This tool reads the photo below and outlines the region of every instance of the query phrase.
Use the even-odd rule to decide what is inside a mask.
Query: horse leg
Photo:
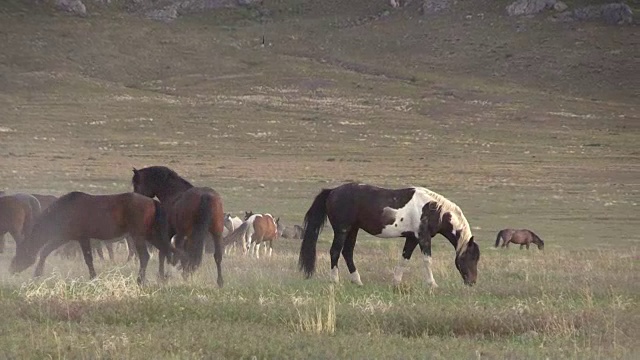
[[[353,254],[356,242],[357,235],[360,228],[354,226],[347,234],[343,249],[342,250],[342,254],[345,261],[350,274],[350,280],[351,282],[361,286],[363,285],[359,273],[356,268],[353,259]]]
[[[508,250],[509,246],[510,240],[505,240],[505,244],[504,242],[503,247],[506,247]]]
[[[63,240],[51,240],[46,243],[44,247],[40,251],[39,256],[39,260],[34,272],[34,277],[39,277],[42,275],[45,261],[48,255],[56,249],[66,241]]]
[[[431,237],[430,233],[426,228],[426,223],[421,226],[418,242],[419,245],[424,257],[423,258],[425,266],[426,276],[426,281],[427,285],[431,285],[432,289],[438,287],[433,276],[432,267]]]
[[[405,236],[405,246],[404,244],[402,255],[394,271],[394,277],[393,282],[396,286],[400,284],[402,280],[403,274],[408,266],[409,259],[411,258],[413,252],[418,244],[418,239],[413,234]]]
[[[146,276],[146,269],[150,256],[148,252],[147,247],[146,240],[142,237],[134,239],[135,243],[136,251],[140,260],[140,265],[139,274],[136,282],[140,285],[144,284]]]
[[[94,248],[101,261],[103,261],[105,260],[103,251],[102,250],[102,245],[101,243],[93,242],[92,247],[93,248]]]
[[[520,250],[522,250],[523,249],[525,245],[524,244],[520,244]],[[527,247],[528,249],[528,244]]]
[[[338,261],[343,248],[347,237],[348,229],[334,229],[334,238],[330,249],[331,269],[331,281],[338,284],[339,280]]]
[[[5,247],[6,238],[5,240],[5,234],[2,234],[0,237],[0,254],[4,253]]]
[[[80,241],[79,239],[80,246],[82,250],[85,262],[88,267],[90,278],[90,279],[94,279],[96,276],[96,274],[93,263],[93,259],[92,252],[91,243],[90,239],[81,239]]]
[[[526,249],[529,250],[530,243],[527,242],[526,245]]]
[[[271,257],[273,252],[273,240],[269,240],[269,249],[268,256]],[[265,256],[266,254],[266,245],[265,247]]]
[[[109,258],[110,261],[113,262],[115,261],[114,248],[114,244],[110,242],[111,243],[106,243],[105,246],[107,250]]]
[[[223,254],[223,250],[222,237],[220,233],[216,234],[212,234],[213,238],[214,246],[214,257],[216,265],[217,271],[217,286],[222,287],[224,282],[222,275],[222,269],[221,265]]]

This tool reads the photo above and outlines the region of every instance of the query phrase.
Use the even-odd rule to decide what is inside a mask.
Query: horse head
[[[252,210],[248,211],[249,212],[245,211],[245,219],[244,219],[245,221],[254,214]]]
[[[470,286],[475,284],[478,275],[477,266],[479,261],[480,255],[479,247],[472,236],[463,248],[459,251],[456,254],[455,264],[462,277],[465,284]]]

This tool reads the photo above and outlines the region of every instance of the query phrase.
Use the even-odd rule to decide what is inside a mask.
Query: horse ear
[[[474,243],[474,236],[472,236],[469,240],[468,242],[469,244]]]
[[[135,176],[136,175],[138,174],[138,170],[134,167],[133,166],[132,170]]]

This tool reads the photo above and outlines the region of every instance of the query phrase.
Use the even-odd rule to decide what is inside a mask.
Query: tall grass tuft
[[[308,332],[318,334],[334,334],[336,330],[336,306],[335,289],[333,284],[331,284],[328,290],[326,299],[322,302],[325,304],[316,305],[314,311],[296,309],[298,317],[294,324],[294,330],[300,332]]]

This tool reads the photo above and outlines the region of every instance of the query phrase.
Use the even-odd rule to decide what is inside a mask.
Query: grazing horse
[[[35,220],[41,211],[41,207],[39,201],[33,196],[29,194],[20,193],[8,195],[6,193],[0,196],[0,253],[4,253],[5,241],[4,235],[8,232],[13,237],[16,244],[24,240],[31,230]]]
[[[269,256],[272,255],[273,246],[273,241],[278,238],[277,225],[277,220],[274,220],[273,216],[269,214],[251,214],[244,223],[225,238],[225,245],[235,244],[240,240],[243,250],[243,254],[249,252],[249,254],[255,253],[257,259],[259,256],[259,249],[262,242],[269,242]],[[267,250],[265,245],[265,255]]]
[[[39,252],[39,260],[33,276],[41,276],[47,256],[62,244],[76,239],[80,244],[89,272],[90,278],[95,278],[96,274],[93,263],[90,239],[109,240],[120,238],[126,233],[134,239],[140,262],[138,281],[141,285],[145,280],[146,269],[149,258],[146,245],[147,241],[157,247],[161,253],[182,255],[170,246],[169,227],[166,215],[157,201],[135,193],[126,193],[110,195],[92,195],[81,192],[72,192],[63,196],[46,209],[36,221],[31,232],[25,240],[18,244],[15,255],[10,266],[10,273],[21,272],[36,262],[36,258]],[[160,274],[164,277],[164,263],[160,262]]]
[[[217,283],[219,287],[223,287],[223,281],[221,265],[223,252],[222,239],[222,234],[224,226],[224,214],[222,197],[213,189],[206,187],[196,187],[180,176],[175,171],[163,166],[153,166],[141,169],[133,169],[132,184],[135,192],[150,197],[157,196],[163,207],[167,211],[172,228],[172,232],[175,232],[176,248],[185,249],[189,259],[183,263],[183,274],[185,278],[196,270],[201,263],[206,242],[210,234],[213,238],[214,254],[217,270]]]
[[[519,230],[508,228],[499,231],[496,238],[495,247],[498,248],[501,239],[503,241],[502,246],[508,248],[510,242],[516,244],[520,244],[520,249],[526,246],[527,251],[531,242],[537,245],[539,250],[544,250],[544,241],[537,235],[533,232],[527,229],[521,229]]]
[[[323,189],[316,197],[304,218],[304,232],[299,259],[299,265],[307,278],[311,277],[315,270],[317,240],[327,218],[333,228],[334,236],[330,252],[332,281],[339,282],[337,263],[341,252],[347,265],[352,283],[363,285],[353,260],[353,253],[359,228],[376,237],[385,238],[405,237],[406,238],[400,262],[394,272],[394,284],[400,284],[403,272],[416,246],[419,245],[424,257],[427,275],[426,282],[433,287],[437,286],[432,273],[431,240],[437,233],[446,237],[456,250],[455,264],[462,277],[465,284],[470,285],[475,283],[477,276],[477,266],[480,255],[479,248],[472,235],[470,227],[460,208],[455,204],[441,195],[422,187],[415,187],[399,189],[388,189],[365,184],[347,183],[331,189]]]

